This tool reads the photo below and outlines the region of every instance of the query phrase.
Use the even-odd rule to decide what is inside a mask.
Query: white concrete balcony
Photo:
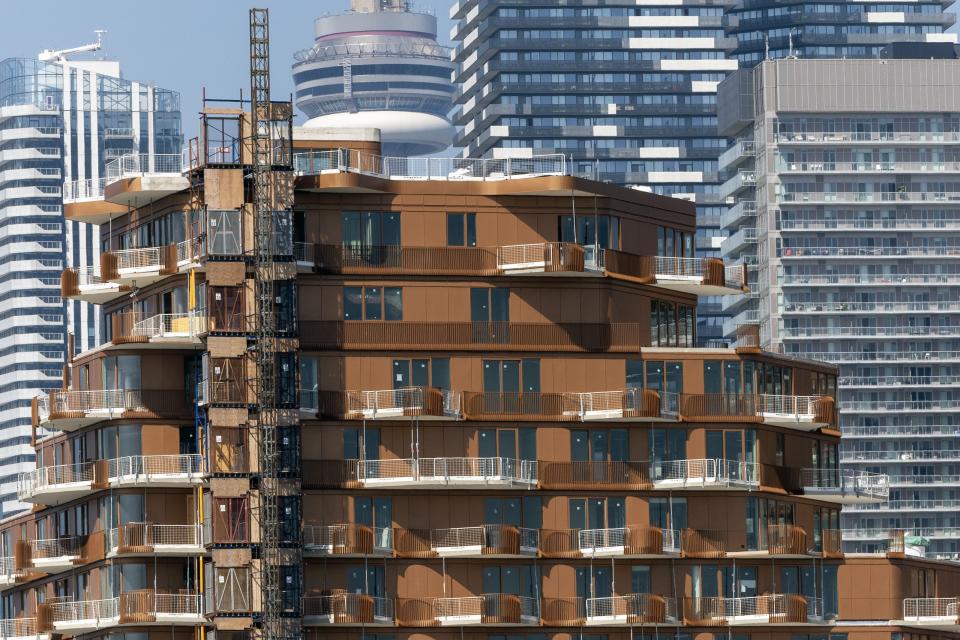
[[[757,415],[762,419],[764,424],[789,428],[805,431],[811,431],[832,425],[834,421],[834,403],[833,398],[826,396],[810,396],[770,395],[762,394],[758,396]]]
[[[91,202],[104,200],[104,189],[106,182],[105,178],[99,178],[97,179],[90,179],[70,181],[63,184],[63,198],[64,204],[70,204],[82,202]]]
[[[35,504],[56,505],[64,503],[90,493],[93,489],[94,477],[94,463],[89,462],[75,464],[41,467],[25,473],[21,473],[18,479],[18,500]]]
[[[596,598],[586,598],[585,603],[585,615],[584,624],[588,626],[623,626],[646,625],[679,625],[675,599],[647,593],[633,593],[630,594]]]
[[[367,390],[345,391],[345,414],[348,419],[383,420],[418,419],[422,420],[431,419],[444,420],[457,419],[460,414],[459,395],[425,387],[416,386],[396,389],[365,391]]]
[[[434,619],[439,626],[540,626],[540,601],[530,597],[500,593],[491,593],[478,596],[436,598],[433,601]]]
[[[759,487],[759,465],[751,462],[719,459],[687,459],[670,461],[656,461],[650,464],[650,477],[655,489],[680,490],[690,489],[695,490],[713,489],[724,490],[735,488],[751,489]]]
[[[533,461],[494,457],[481,458],[452,457],[446,458],[397,459],[352,461],[356,466],[356,478],[364,488],[381,487],[391,487],[415,489],[452,488],[476,488],[483,489],[493,486],[503,489],[513,488],[520,489],[535,487],[537,482],[537,462]]]
[[[30,126],[26,127],[18,127],[0,130],[0,142],[4,142],[12,140],[27,139],[58,140],[61,134],[61,129],[58,127],[43,127]]]
[[[303,598],[303,626],[391,626],[395,625],[394,601],[389,598],[378,597],[360,593],[340,593],[340,594],[320,596],[308,596]]]
[[[740,295],[746,291],[746,272],[742,265],[725,266],[719,259],[705,258],[682,258],[657,256],[655,260],[655,286],[700,295]]]
[[[119,297],[128,291],[129,287],[103,279],[98,267],[84,266],[82,267],[73,267],[65,269],[61,276],[61,293],[64,298],[74,299],[95,304],[103,304]]]
[[[571,243],[550,242],[542,243],[503,246],[497,248],[497,269],[505,275],[551,274],[568,276],[573,275],[602,275],[602,265],[597,264],[597,251],[590,251],[592,261],[587,261],[585,247]]]
[[[734,233],[723,240],[720,249],[722,255],[727,256],[738,254],[744,250],[749,246],[757,244],[758,240],[757,227],[741,227]]]
[[[105,201],[126,206],[138,206],[189,188],[189,179],[183,175],[184,167],[182,154],[129,154],[120,157],[106,164],[104,169],[105,181]]]
[[[430,530],[430,549],[440,557],[478,557],[491,558],[536,557],[539,549],[539,530],[505,525],[481,525],[476,526],[436,529]]]
[[[14,586],[24,579],[26,573],[22,570],[17,568],[16,564],[16,560],[14,556],[8,556],[4,557],[0,557],[0,592],[1,592]]]
[[[130,336],[138,348],[185,348],[200,347],[203,343],[200,336],[206,333],[208,318],[204,316],[189,312],[174,314],[158,314],[138,321],[133,324]]]
[[[853,204],[886,203],[895,204],[918,204],[943,203],[960,201],[960,192],[928,191],[828,191],[821,192],[811,191],[792,191],[776,195],[779,205],[828,204],[838,203]]]
[[[722,153],[718,159],[718,167],[721,171],[737,166],[746,160],[754,158],[756,153],[755,144],[753,140],[739,140]]]
[[[680,553],[680,537],[678,532],[674,530],[640,526],[628,526],[626,527],[582,530],[578,532],[578,544],[581,555],[586,558],[649,558],[678,557]]]
[[[54,631],[58,633],[80,634],[122,625],[183,625],[192,626],[203,624],[205,620],[202,594],[162,593],[148,590],[123,593],[119,597],[97,600],[71,601],[60,601],[42,605],[49,608],[49,615]]]
[[[53,574],[69,570],[84,562],[84,548],[85,538],[73,536],[59,538],[45,539],[27,541],[23,543],[30,556],[32,568],[42,573]]]
[[[751,200],[741,200],[730,206],[727,209],[721,216],[720,221],[720,226],[731,231],[735,230],[740,224],[756,217],[757,215],[757,209],[755,201]]]
[[[147,555],[169,556],[198,555],[205,553],[202,524],[162,524],[146,522],[137,522],[124,524],[106,531],[106,549],[108,557]]]
[[[734,197],[748,189],[752,189],[756,184],[756,173],[753,171],[739,171],[719,186],[719,196],[724,199]]]
[[[885,502],[889,499],[890,479],[888,475],[848,469],[801,469],[801,484],[804,495],[819,500],[839,504],[852,504],[876,502]]]
[[[903,619],[891,622],[891,624],[931,630],[950,631],[960,631],[960,600],[956,596],[946,598],[908,598],[903,600]]]
[[[674,421],[678,420],[676,394],[664,394],[643,388],[630,388],[621,390],[588,392],[564,394],[569,403],[569,414],[576,415],[583,421],[629,422],[638,420],[653,421]]]
[[[0,637],[4,640],[49,640],[50,634],[44,631],[38,629],[36,618],[12,618],[0,620]]]
[[[104,278],[118,284],[142,287],[159,281],[178,272],[176,249],[172,244],[167,246],[126,249],[103,253],[101,270]]]
[[[206,480],[203,456],[195,454],[172,454],[168,455],[141,455],[121,457],[107,461],[107,483],[112,488],[149,487],[184,487],[200,485]]]
[[[943,143],[960,143],[960,132],[942,131],[938,132],[910,131],[827,131],[812,132],[780,133],[775,134],[775,142],[779,145],[796,145],[823,144],[832,145],[836,144],[846,146],[852,144],[861,145],[920,144]]]
[[[911,161],[897,161],[893,162],[885,161],[863,162],[859,161],[805,162],[787,162],[781,161],[777,169],[778,173],[790,175],[802,175],[811,174],[815,175],[832,174],[883,175],[901,173],[928,173],[945,174],[960,173],[960,162],[934,161],[919,162]]]
[[[46,428],[67,431],[71,431],[99,421],[121,418],[127,410],[140,405],[138,392],[129,390],[115,389],[90,391],[68,390],[51,391],[46,395],[36,398],[38,424]]]
[[[689,624],[722,625],[773,625],[824,624],[822,604],[821,599],[792,594],[769,594],[749,597],[696,597],[687,599],[685,618]]]
[[[58,160],[61,156],[61,149],[56,146],[49,146],[45,147],[36,147],[17,149],[9,149],[0,151],[0,164],[8,162],[28,160]]]
[[[392,527],[375,527],[350,523],[329,525],[303,525],[303,554],[308,557],[317,557],[336,556],[343,557],[392,556],[394,550],[393,531]]]

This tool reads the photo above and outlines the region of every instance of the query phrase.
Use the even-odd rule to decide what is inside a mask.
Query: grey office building
[[[764,61],[751,71],[738,71],[719,86],[720,131],[735,141],[720,160],[736,189],[723,223],[730,234],[722,249],[726,259],[756,262],[756,298],[747,303],[726,329],[731,336],[739,324],[760,323],[761,344],[793,354],[830,361],[840,366],[841,463],[859,469],[890,474],[891,490],[888,504],[847,506],[843,515],[847,551],[879,546],[890,529],[910,529],[930,539],[929,555],[956,557],[960,538],[960,391],[960,77],[960,59],[802,60]]]

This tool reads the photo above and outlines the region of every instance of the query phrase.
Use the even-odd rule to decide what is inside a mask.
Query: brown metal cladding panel
[[[144,455],[179,453],[180,433],[180,426],[158,425],[148,425],[141,430],[141,448]]]
[[[206,204],[210,209],[221,210],[237,209],[244,203],[243,180],[243,173],[241,169],[213,169],[204,169],[204,192],[203,196]]]
[[[839,611],[841,619],[867,620],[872,619],[899,619],[902,615],[902,600],[905,596],[897,570],[887,561],[881,559],[876,561],[868,561],[844,564],[839,567],[838,572]]]

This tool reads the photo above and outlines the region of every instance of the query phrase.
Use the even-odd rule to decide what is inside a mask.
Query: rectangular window
[[[344,301],[344,320],[362,320],[363,291],[361,287],[344,287],[343,293]]]
[[[650,567],[646,565],[636,565],[631,568],[631,593],[639,594],[644,593],[651,593],[652,589],[650,571]]]
[[[447,245],[453,247],[473,247],[477,246],[476,235],[476,213],[447,213]]]
[[[394,321],[399,321],[403,320],[402,295],[402,288],[396,287],[383,288],[379,287],[343,287],[343,320]]]
[[[377,321],[383,319],[382,308],[382,289],[375,287],[364,287],[364,320],[373,321]]]

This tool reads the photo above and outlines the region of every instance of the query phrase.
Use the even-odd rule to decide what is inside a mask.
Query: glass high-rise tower
[[[40,390],[62,387],[63,369],[71,343],[75,354],[96,347],[101,324],[96,308],[84,302],[60,300],[60,273],[67,266],[94,273],[98,270],[99,240],[96,228],[64,218],[62,202],[101,190],[107,164],[130,154],[180,154],[181,142],[179,94],[121,78],[119,63],[103,61],[48,61],[14,58],[0,61],[0,226],[4,231],[0,236],[0,385],[0,498],[5,516],[28,506],[16,501],[16,474],[33,466],[30,402]]]

